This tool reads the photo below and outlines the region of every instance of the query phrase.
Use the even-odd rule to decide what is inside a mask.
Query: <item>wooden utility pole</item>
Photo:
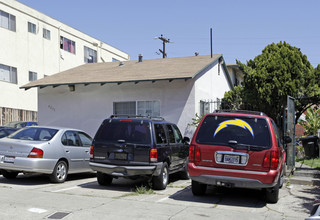
[[[170,40],[171,39],[165,39],[167,38],[163,37],[162,33],[160,37],[157,37],[157,39],[160,39],[163,43],[163,49],[161,50],[160,48],[159,50],[162,54],[164,59],[165,57],[166,59],[167,55],[165,51],[165,44],[167,43],[171,43]]]

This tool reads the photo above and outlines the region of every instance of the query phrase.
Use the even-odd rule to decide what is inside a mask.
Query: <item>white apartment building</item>
[[[10,121],[27,120],[37,120],[37,88],[33,88],[28,90],[20,89],[21,86],[35,80],[87,63],[101,62],[124,61],[131,59],[128,54],[56,20],[15,0],[0,0],[0,126]]]

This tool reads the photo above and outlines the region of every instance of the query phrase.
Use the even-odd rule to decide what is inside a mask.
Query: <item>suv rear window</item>
[[[150,130],[149,123],[141,121],[128,120],[126,119],[124,120],[107,120],[102,124],[97,133],[94,140],[99,141],[114,142],[118,142],[119,140],[124,141],[127,143],[142,144],[150,144],[151,140],[150,139]]]
[[[230,141],[239,144],[266,147],[268,148],[271,147],[271,141],[269,129],[266,119],[261,118],[233,117],[228,116],[208,115],[204,120],[197,134],[196,142],[200,144],[219,145],[223,145],[227,146],[230,145]]]

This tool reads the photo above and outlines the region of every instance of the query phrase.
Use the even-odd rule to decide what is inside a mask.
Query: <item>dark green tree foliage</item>
[[[244,80],[242,89],[238,89],[234,91],[226,93],[224,99],[221,101],[226,105],[231,103],[229,102],[238,102],[240,96],[242,99],[241,109],[253,110],[265,112],[265,113],[279,122],[281,116],[286,105],[288,95],[298,99],[299,100],[303,97],[312,97],[319,93],[318,81],[319,79],[315,77],[316,73],[305,55],[302,54],[299,48],[294,47],[285,42],[276,43],[278,44],[273,43],[264,48],[261,54],[256,57],[252,60],[247,61],[246,65],[237,60],[237,64],[244,73]],[[297,100],[297,105],[301,105],[303,104]],[[317,74],[319,77],[320,68]],[[230,97],[234,97],[236,99],[231,99]]]

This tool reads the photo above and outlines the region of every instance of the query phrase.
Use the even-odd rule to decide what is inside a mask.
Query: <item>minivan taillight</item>
[[[90,158],[94,158],[94,147],[92,144],[90,147]]]
[[[31,152],[29,153],[28,158],[43,158],[43,150],[37,148],[33,148]]]
[[[277,168],[279,164],[279,152],[277,151],[271,151],[266,153],[263,161],[263,167],[265,168],[269,168],[273,170],[277,169]]]
[[[150,162],[157,162],[158,160],[158,154],[157,149],[156,149],[152,148],[154,149],[150,149]]]
[[[189,162],[199,162],[201,160],[201,156],[200,149],[199,147],[194,145],[190,145],[189,150]]]

